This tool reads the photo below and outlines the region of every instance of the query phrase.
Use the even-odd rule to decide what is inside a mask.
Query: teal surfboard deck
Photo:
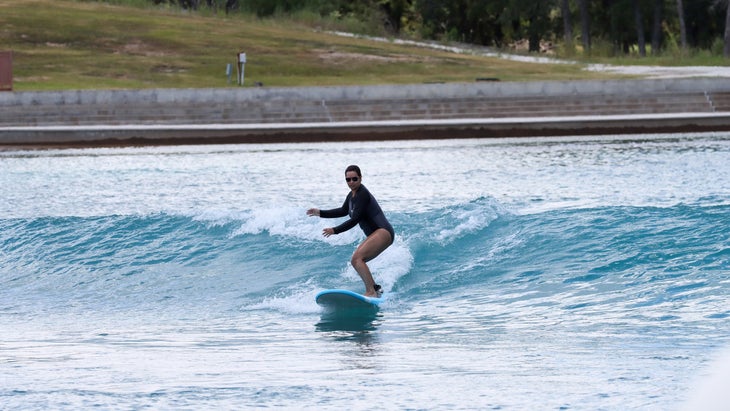
[[[380,305],[384,301],[384,297],[368,297],[349,290],[335,289],[328,289],[318,293],[315,298],[317,304],[331,311],[356,311],[361,310],[377,311]]]

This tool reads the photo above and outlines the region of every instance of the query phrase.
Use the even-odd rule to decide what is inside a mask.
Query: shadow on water
[[[367,334],[378,329],[382,315],[376,310],[348,310],[344,311],[326,311],[322,313],[320,320],[316,325],[317,332],[337,332],[342,331],[349,332],[340,336],[344,337],[347,335],[354,335],[363,333]]]
[[[341,360],[345,366],[366,369],[374,369],[379,365],[376,359],[380,350],[379,334],[377,330],[382,322],[382,315],[375,311],[367,313],[337,312],[323,313],[320,320],[316,325],[316,330],[326,339],[336,343],[342,356]]]

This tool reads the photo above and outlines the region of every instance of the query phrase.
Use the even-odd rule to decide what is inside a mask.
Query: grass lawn
[[[61,0],[14,0],[0,3],[0,50],[13,50],[14,90],[33,90],[173,88],[212,88],[235,87],[235,63],[238,50],[247,52],[246,87],[258,82],[266,86],[316,86],[424,83],[431,82],[471,82],[486,77],[507,81],[566,80],[612,78],[619,76],[582,71],[582,64],[543,64],[518,62],[486,57],[452,53],[392,43],[340,36],[315,30],[298,22],[278,19],[264,20],[237,15],[231,16],[187,12],[163,7],[132,7],[85,1]],[[226,65],[234,64],[232,84],[228,84]]]

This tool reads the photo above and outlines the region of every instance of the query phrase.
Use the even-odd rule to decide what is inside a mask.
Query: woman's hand
[[[307,215],[310,216],[320,216],[320,210],[316,208],[312,208],[308,210],[307,211]],[[324,237],[328,237],[335,234],[334,228],[326,228],[324,229],[323,230],[323,235]]]

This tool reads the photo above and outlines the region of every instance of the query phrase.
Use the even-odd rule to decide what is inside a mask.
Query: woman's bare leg
[[[366,289],[365,296],[377,296],[378,294],[374,288],[375,283],[369,268],[366,263],[376,257],[391,245],[392,241],[390,233],[386,230],[381,228],[375,231],[360,244],[352,256],[351,261],[352,265],[358,273],[365,284]]]

